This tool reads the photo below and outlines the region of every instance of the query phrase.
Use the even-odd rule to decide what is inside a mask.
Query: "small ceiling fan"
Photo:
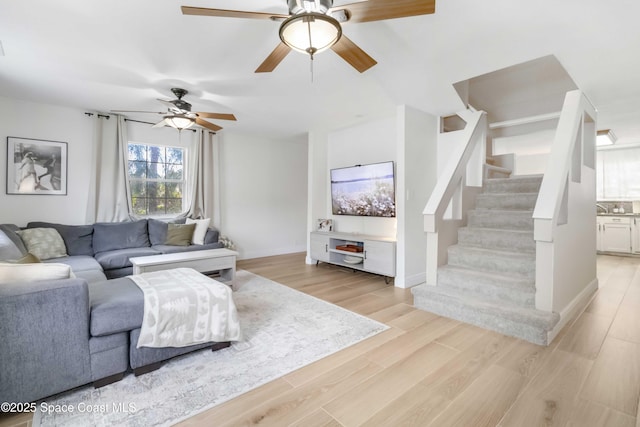
[[[309,55],[313,61],[314,54],[330,48],[361,73],[378,64],[375,60],[342,33],[341,23],[369,22],[435,13],[435,0],[369,0],[333,7],[333,0],[287,0],[289,14],[242,11],[185,6],[181,7],[183,15],[192,15],[272,20],[273,21],[282,21],[279,32],[281,42],[256,70],[255,73],[272,72],[292,49]]]
[[[229,120],[236,121],[235,115],[231,114],[204,112],[191,112],[192,105],[182,99],[189,91],[179,88],[172,88],[171,90],[178,99],[170,100],[156,99],[168,108],[168,111],[163,112],[145,111],[119,110],[112,110],[113,113],[138,113],[159,114],[164,115],[163,119],[152,127],[157,127],[170,126],[180,130],[188,128],[195,124],[213,131],[220,131],[222,127],[203,119],[210,119]]]

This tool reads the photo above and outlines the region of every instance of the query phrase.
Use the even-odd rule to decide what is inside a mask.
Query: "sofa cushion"
[[[0,260],[16,260],[24,256],[21,250],[17,246],[7,235],[4,231],[0,230]]]
[[[183,246],[187,246],[191,245],[192,240],[196,224],[168,224],[167,239],[164,245]]]
[[[94,223],[93,246],[94,252],[97,253],[121,249],[134,248],[149,247],[150,245],[147,228],[147,219],[132,222],[110,223]]]
[[[13,242],[23,255],[28,252],[21,238],[16,232],[20,230],[20,228],[13,224],[0,224],[0,230],[4,232],[7,237]]]
[[[90,321],[90,331],[92,336],[101,336],[139,328],[142,324],[144,301],[143,293],[134,282],[127,278],[117,279],[89,284],[89,295],[91,308]]]
[[[89,302],[91,306],[91,316],[89,329],[94,337],[132,330],[138,328],[142,325],[142,317],[144,305],[144,296],[141,291],[131,279],[123,278],[101,282],[89,283]]]
[[[17,231],[17,233],[22,239],[29,252],[36,256],[41,260],[56,258],[67,256],[66,248],[63,240],[58,231],[52,228],[34,228]]]
[[[54,263],[40,263],[26,264],[0,263],[0,284],[5,284],[15,282],[23,282],[45,280],[49,280],[66,279],[74,277],[70,266],[64,264]]]
[[[94,256],[95,258],[105,271],[106,270],[115,269],[133,266],[129,258],[161,254],[160,252],[150,247],[144,247],[140,248],[132,248],[115,250],[97,253]]]
[[[27,264],[40,263],[41,261],[38,257],[30,253],[28,253],[17,259],[13,260],[9,260],[7,261],[11,263],[22,264]]]
[[[177,253],[180,252],[187,252],[205,250],[212,249],[223,248],[222,243],[217,242],[209,244],[201,245],[180,246],[162,245],[154,245],[152,248],[163,254]]]
[[[65,264],[70,266],[74,272],[77,272],[93,270],[102,271],[102,267],[93,257],[89,256],[69,256],[67,257],[50,259],[43,262],[55,262]]]
[[[61,236],[65,244],[67,252],[70,256],[79,255],[93,256],[93,225],[68,225],[44,222],[29,222],[26,228],[53,228],[57,230]]]
[[[196,219],[186,218],[186,224],[196,224],[196,228],[193,235],[192,243],[198,245],[203,245],[206,234],[211,220],[210,218],[204,219]]]
[[[93,283],[107,280],[105,273],[101,270],[85,270],[83,271],[73,272],[77,279],[78,278],[85,279],[89,284]]]
[[[178,224],[185,224],[185,218],[180,218],[164,221],[150,218],[148,221],[148,230],[150,243],[153,247],[153,245],[160,245],[165,243],[167,237],[168,225],[169,223]]]

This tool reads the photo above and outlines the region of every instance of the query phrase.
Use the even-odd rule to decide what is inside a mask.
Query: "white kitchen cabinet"
[[[640,218],[638,217],[634,217],[633,219],[632,230],[632,252],[638,254],[640,254]]]
[[[629,216],[600,216],[599,226],[601,224],[600,239],[600,251],[605,252],[628,253],[632,253],[632,230],[633,218]]]
[[[386,276],[386,281],[391,277],[395,277],[396,269],[396,241],[390,238],[347,233],[311,231],[310,240],[310,257],[318,262],[325,262],[350,268]],[[339,247],[348,245],[358,246],[358,253],[339,249]]]
[[[596,235],[597,239],[596,240],[596,247],[597,251],[602,251],[602,225],[603,221],[602,221],[601,217],[597,217],[597,223],[596,228],[597,226]]]

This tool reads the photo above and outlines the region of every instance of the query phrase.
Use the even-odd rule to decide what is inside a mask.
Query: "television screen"
[[[331,180],[332,214],[337,215],[369,216],[382,217],[396,217],[395,198],[394,163],[390,161],[381,163],[362,165],[331,170]]]

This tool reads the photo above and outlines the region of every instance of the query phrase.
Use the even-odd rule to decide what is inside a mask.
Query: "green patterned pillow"
[[[17,231],[16,233],[20,235],[29,253],[33,254],[41,260],[63,257],[67,256],[66,248],[62,238],[56,229],[50,228],[33,228]]]
[[[192,239],[196,224],[173,224],[168,224],[167,238],[164,245],[187,246],[191,245]]]

